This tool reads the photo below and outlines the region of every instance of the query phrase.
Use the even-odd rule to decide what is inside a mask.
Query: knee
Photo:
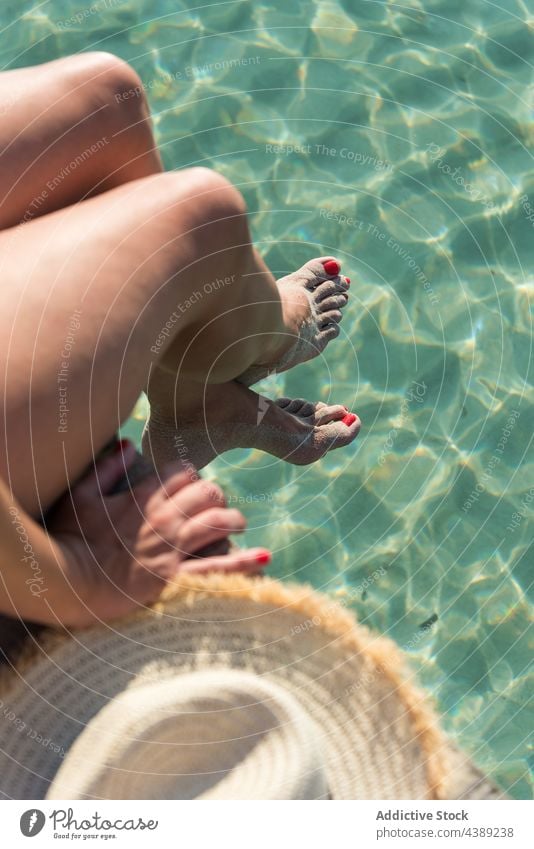
[[[250,239],[248,228],[246,203],[240,191],[222,175],[205,167],[194,167],[178,173],[182,173],[186,182],[186,190],[191,200],[191,206],[194,211],[192,222],[195,227],[202,229],[209,227],[209,242],[213,250],[217,250],[234,245],[242,245],[248,243]]]
[[[72,90],[90,98],[93,108],[100,106],[126,107],[128,111],[148,112],[145,90],[141,79],[135,70],[125,61],[111,53],[103,51],[96,51],[69,56],[63,59],[65,75]]]
[[[193,201],[199,218],[212,222],[220,220],[235,221],[237,227],[246,218],[247,208],[242,193],[226,178],[217,172],[205,167],[193,167],[178,172],[174,172],[175,178],[183,181],[183,186]]]
[[[175,213],[183,217],[184,204],[187,205],[189,226],[192,230],[209,226],[210,246],[223,240],[228,243],[230,235],[234,245],[248,243],[249,237],[245,201],[241,193],[231,182],[216,172],[204,167],[194,167],[173,172],[166,172],[151,178],[158,188],[160,206],[172,218]]]
[[[243,195],[232,183],[220,174],[208,168],[197,167],[195,168],[188,168],[185,174],[187,180],[188,190],[198,206],[200,217],[213,225],[219,222],[223,223],[237,231],[247,227],[247,207]]]

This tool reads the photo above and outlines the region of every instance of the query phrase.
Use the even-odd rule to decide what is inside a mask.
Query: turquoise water
[[[264,382],[262,392],[341,402],[359,413],[364,425],[356,447],[335,452],[312,467],[296,468],[256,452],[230,452],[208,468],[248,516],[247,543],[273,547],[272,573],[284,579],[309,581],[353,608],[362,622],[392,637],[409,652],[414,671],[435,698],[447,729],[513,797],[532,798],[530,733],[532,728],[532,630],[529,603],[532,599],[534,464],[531,450],[533,397],[531,303],[534,290],[534,174],[532,166],[534,87],[534,4],[512,0],[503,3],[405,0],[400,4],[367,1],[258,3],[228,2],[200,6],[175,0],[14,2],[2,5],[3,24],[13,21],[1,42],[2,67],[16,67],[87,49],[110,49],[131,62],[142,77],[155,117],[155,128],[168,169],[197,164],[213,166],[236,183],[247,199],[255,240],[275,274],[282,275],[314,255],[335,253],[354,282],[340,337],[319,360]],[[131,419],[129,432],[139,432],[139,420]]]

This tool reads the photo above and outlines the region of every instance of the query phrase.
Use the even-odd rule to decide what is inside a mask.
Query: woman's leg
[[[0,232],[0,272],[3,284],[0,294],[0,356],[6,364],[3,420],[5,453],[1,470],[24,508],[35,515],[46,509],[82,471],[128,415],[142,387],[147,386],[153,365],[179,370],[184,379],[204,385],[215,363],[215,383],[232,379],[253,363],[266,361],[263,356],[279,335],[283,340],[289,335],[279,290],[269,272],[255,273],[253,286],[249,275],[259,268],[250,242],[242,197],[225,179],[206,169],[191,169],[178,173],[162,174],[134,181],[24,225]],[[182,354],[205,324],[217,327],[207,340],[209,352]],[[161,336],[172,316],[174,336]],[[248,318],[244,327],[231,318],[236,312]],[[214,287],[215,280],[231,279],[227,287]]]
[[[314,289],[325,275],[306,269],[299,287],[286,287],[283,297],[271,274],[250,244],[242,197],[225,180],[200,168],[131,185],[134,194],[94,196],[108,189],[159,172],[161,165],[154,143],[139,78],[129,66],[109,54],[85,54],[40,66],[0,75],[0,102],[4,113],[0,131],[2,172],[10,178],[0,210],[0,228],[25,222],[0,234],[5,303],[3,343],[12,358],[5,385],[5,429],[10,461],[3,462],[17,496],[35,513],[47,507],[81,471],[127,413],[148,375],[161,375],[150,398],[161,409],[168,406],[166,380],[181,376],[184,406],[189,405],[188,388],[198,400],[206,382],[224,383],[259,362],[269,367],[283,359],[309,317],[310,299],[303,291],[311,281]],[[322,324],[310,342],[323,344],[335,335],[340,305],[322,298]],[[234,402],[251,414],[258,396],[228,383],[225,406],[216,402],[216,412],[230,414]],[[46,215],[85,197],[94,198],[78,208]],[[96,343],[97,347],[89,376],[87,367]]]
[[[147,104],[139,77],[129,65],[111,54],[98,52],[72,56],[31,68],[0,73],[0,105],[3,111],[0,127],[0,156],[1,174],[0,229],[31,221],[48,213],[127,182],[157,173],[161,170],[161,163],[152,133]],[[280,303],[272,276],[259,256],[250,246],[241,197],[234,191],[235,203],[231,211],[237,220],[228,222],[228,231],[246,239],[247,245],[236,245],[244,264],[239,270],[250,279],[258,272],[266,278],[265,285],[273,291],[274,302],[265,305],[265,327],[271,330],[274,320],[282,331]],[[189,365],[196,364],[204,346],[204,337],[188,351]],[[213,273],[204,285],[209,288],[219,283],[217,258],[212,256]],[[224,334],[235,315],[222,316],[213,332]],[[243,346],[254,353],[273,341],[269,338],[258,345],[256,339]],[[234,363],[240,363],[242,346],[231,352],[231,373],[235,373]],[[289,344],[284,340],[273,348],[273,354]],[[222,380],[218,366],[212,374],[212,378]],[[238,319],[248,321],[247,310]],[[222,281],[234,281],[234,274]],[[174,364],[177,355],[171,355],[170,362]]]
[[[129,65],[111,54],[96,52],[67,57],[37,66],[0,73],[0,171],[1,177],[0,228],[7,228],[36,218],[134,179],[138,179],[161,171],[161,160],[154,141],[147,103],[139,77]]]

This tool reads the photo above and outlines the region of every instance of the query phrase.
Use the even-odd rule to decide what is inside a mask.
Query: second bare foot
[[[172,460],[181,460],[185,468],[191,466],[200,469],[217,456],[234,448],[257,448],[294,464],[303,465],[313,463],[330,450],[348,445],[357,437],[361,424],[359,418],[341,405],[328,405],[321,402],[314,403],[299,399],[284,398],[274,401],[256,393],[237,382],[233,381],[225,384],[205,386],[204,396],[195,408],[180,409],[174,414],[153,408],[143,436],[143,454],[152,459],[157,467]]]
[[[342,309],[347,305],[350,280],[340,274],[340,263],[331,257],[323,257],[309,261],[295,272],[277,281],[282,304],[283,318],[287,333],[275,335],[266,347],[265,360],[250,367],[236,379],[248,387],[272,373],[284,371],[319,355],[330,341],[339,335],[339,324],[342,318]]]

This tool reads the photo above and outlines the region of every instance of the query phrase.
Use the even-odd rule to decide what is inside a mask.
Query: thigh
[[[0,361],[5,363],[2,424],[5,449],[0,470],[24,508],[35,515],[48,508],[72,480],[76,479],[129,413],[141,389],[145,387],[152,364],[167,350],[160,336],[170,317],[195,287],[194,270],[198,264],[202,242],[199,232],[209,240],[211,234],[202,227],[206,182],[223,180],[199,168],[130,182],[77,205],[63,209],[25,225],[0,232]],[[176,334],[197,320],[193,306],[172,329]]]
[[[152,134],[145,97],[140,79],[129,65],[111,54],[97,52],[70,56],[37,66],[0,73],[0,229],[31,221],[45,214],[133,179],[137,179],[162,170]]]

